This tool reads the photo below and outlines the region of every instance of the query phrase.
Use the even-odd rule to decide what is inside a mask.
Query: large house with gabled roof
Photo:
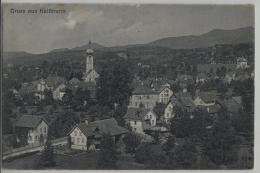
[[[195,98],[194,100],[194,104],[197,106],[210,106],[214,105],[218,97],[218,95],[217,91],[208,91],[206,92],[202,91],[204,92],[199,92]]]
[[[156,126],[157,117],[155,113],[152,110],[144,108],[128,108],[127,112],[124,118],[125,119],[127,124],[130,126],[132,131],[138,133],[144,133],[145,130],[149,130],[152,127]]]
[[[153,87],[153,88],[149,86],[144,85],[140,85],[136,87],[132,93],[132,97],[131,95],[130,98],[129,106],[127,107],[136,108],[142,107],[151,109],[155,107],[156,103],[162,103],[166,104],[170,99],[173,93],[169,86],[165,86]]]
[[[115,119],[114,118],[110,118],[110,119],[99,120],[92,122],[88,123],[88,121],[86,121],[75,126],[69,133],[70,140],[72,149],[85,150],[94,150],[99,148],[102,137],[104,134],[108,134],[112,136],[115,142],[115,143],[121,139],[122,135],[128,132],[128,130],[118,125]]]
[[[179,92],[174,94],[169,102],[166,107],[164,111],[164,114],[163,119],[165,123],[169,123],[171,118],[172,119],[175,116],[177,108],[178,109],[182,109],[180,110],[186,111],[191,113],[194,112],[196,107],[195,104],[194,104],[191,96],[190,93],[185,93]]]
[[[15,130],[18,138],[18,142],[24,144],[42,144],[46,142],[48,134],[48,125],[46,121],[45,121],[43,117],[34,115],[23,115],[15,121]]]

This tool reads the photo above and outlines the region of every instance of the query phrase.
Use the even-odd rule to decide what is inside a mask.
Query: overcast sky
[[[4,46],[4,51],[25,51],[33,53],[42,53],[59,48],[71,48],[85,44],[91,39],[91,40],[104,46],[111,46],[150,42],[160,38],[185,35],[197,35],[205,33],[213,29],[232,29],[249,26],[254,26],[254,11],[252,6],[232,6],[180,5],[85,5],[73,5],[69,4],[63,5],[25,5],[5,4],[3,12]],[[42,8],[61,9],[67,10],[62,14],[11,14],[9,10],[12,9],[38,9]]]

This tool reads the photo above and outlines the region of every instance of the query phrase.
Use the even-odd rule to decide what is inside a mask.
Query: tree
[[[80,117],[74,113],[70,110],[68,110],[63,112],[62,112],[58,114],[56,119],[51,125],[49,129],[49,135],[55,137],[62,137],[66,136],[73,127],[80,122]]]
[[[169,155],[167,167],[171,169],[195,169],[197,166],[197,156],[198,154],[194,144],[189,140],[185,140],[184,144],[175,147],[177,148],[173,150],[173,151],[169,153]]]
[[[115,109],[113,117],[115,118],[120,126],[125,126],[125,122],[124,115],[126,114],[127,106],[128,105],[121,105],[123,106],[119,106]]]
[[[100,146],[100,152],[98,160],[97,168],[104,169],[116,169],[117,167],[116,163],[118,159],[118,154],[116,150],[116,146],[114,142],[114,139],[108,134],[104,134],[106,135],[103,135]]]
[[[22,105],[19,110],[19,112],[23,114],[27,113],[27,111],[25,107],[25,106]]]
[[[65,105],[72,106],[72,99],[73,97],[72,90],[68,88],[65,88],[65,93],[62,99],[62,100]]]
[[[41,167],[52,167],[56,165],[56,163],[54,159],[53,146],[52,147],[51,142],[48,138],[44,147],[44,149],[41,155],[39,165]]]
[[[159,120],[160,118],[161,117],[164,115],[164,111],[166,107],[167,106],[163,103],[156,103],[155,107],[153,109],[154,112],[157,116]]]
[[[44,102],[46,105],[50,105],[53,104],[54,101],[52,91],[47,89],[43,91],[45,92],[44,93],[45,99],[44,97]]]
[[[212,131],[213,132],[209,134],[207,141],[205,141],[205,154],[209,157],[212,162],[218,165],[226,165],[234,163],[235,160],[236,162],[237,157],[237,153],[235,149],[235,147],[238,143],[239,141],[237,137],[236,138],[236,133],[231,124],[231,122],[226,110],[226,109],[222,108],[220,111],[219,117],[217,121],[214,125]]]
[[[170,132],[177,137],[179,137],[181,138],[190,136],[191,134],[190,127],[191,129],[191,122],[190,115],[185,111],[181,111],[180,113],[181,115],[176,114],[170,121]]]
[[[45,143],[44,142],[44,138],[42,133],[39,138],[40,145],[41,144]]]
[[[3,134],[12,133],[12,125],[10,120],[11,118],[15,118],[13,111],[12,111],[15,107],[15,97],[11,91],[7,91],[3,93],[2,100],[3,101],[2,106],[2,124]]]
[[[206,111],[200,110],[202,109],[198,109],[191,113],[184,111],[181,110],[175,117],[171,119],[170,129],[171,133],[177,137],[181,138],[190,137],[194,136],[202,140],[205,138],[207,129],[205,128],[212,123],[211,119]],[[178,114],[181,114],[179,117]]]
[[[126,152],[133,153],[135,153],[137,147],[140,145],[141,141],[140,137],[136,134],[132,132],[128,133],[127,133],[123,139],[123,141],[126,146]]]
[[[254,114],[252,113],[248,113],[241,109],[237,115],[236,116],[232,116],[231,118],[232,120],[232,124],[236,131],[236,132],[240,133],[244,133],[248,134],[253,135],[254,131]]]
[[[139,163],[145,164],[146,165],[148,169],[164,169],[166,164],[165,164],[167,160],[166,161],[166,156],[161,148],[161,146],[160,145],[156,145],[150,144],[144,143],[146,144],[141,144],[137,149],[135,156],[135,160]]]
[[[130,73],[128,69],[129,68],[126,61],[121,58],[119,58],[115,61],[109,62],[108,64],[104,65],[101,72],[100,71],[100,76],[97,82],[97,95],[98,103],[103,106],[107,106],[113,109],[115,103],[120,105],[127,104],[129,100],[129,98],[131,94],[131,90],[129,86],[132,80]]]
[[[71,99],[72,101],[72,108],[75,110],[82,110],[84,107],[85,102],[87,103],[90,97],[90,93],[89,90],[85,89],[84,91],[82,88],[78,88],[75,93],[72,97]]]

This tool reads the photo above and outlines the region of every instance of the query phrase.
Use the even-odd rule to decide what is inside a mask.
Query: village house
[[[86,121],[75,126],[69,133],[69,135],[71,143],[71,147],[72,149],[85,150],[94,150],[99,149],[101,140],[104,134],[108,134],[112,136],[116,144],[122,137],[126,132],[127,134],[128,130],[118,125],[115,119],[111,117],[111,119],[98,120],[90,123],[86,120]]]
[[[208,79],[208,78],[206,74],[201,72],[201,73],[198,74],[196,78],[196,83],[203,83],[207,81]]]
[[[72,85],[76,85],[80,83],[81,81],[78,79],[74,77],[72,79],[67,82]]]
[[[127,112],[124,118],[125,118],[126,122],[131,128],[133,132],[139,133],[143,134],[145,130],[149,130],[151,127],[155,127],[156,126],[156,122],[157,118],[155,113],[152,110],[144,108],[128,108]]]
[[[180,110],[186,111],[191,113],[194,112],[195,108],[195,104],[193,102],[192,98],[190,94],[186,92],[184,93],[179,92],[172,96],[171,100],[170,101],[167,105],[164,111],[164,114],[163,119],[165,123],[169,123],[172,118],[176,115],[176,110],[178,109],[182,109]]]
[[[60,95],[58,94],[59,86],[66,83],[66,81],[63,77],[55,76],[49,76],[49,77],[45,79],[41,79],[28,83],[23,83],[19,91],[19,95],[23,96],[26,95],[32,95],[36,96],[39,100],[41,100],[45,99],[45,91],[48,90],[54,91],[57,89],[56,93],[54,97]]]
[[[66,85],[63,83],[61,84],[54,89],[53,92],[53,99],[56,100],[62,100],[63,96],[64,96],[65,92]]]
[[[226,83],[230,84],[231,82],[231,81],[235,80],[236,74],[236,73],[229,71],[231,72],[227,72],[224,79],[226,82]]]
[[[165,104],[169,101],[171,96],[172,96],[173,92],[168,86],[161,86],[157,88],[152,88],[148,86],[143,85],[139,85],[141,86],[136,87],[132,93],[132,96],[130,96],[130,100],[129,105],[128,107],[139,108],[139,107],[143,107],[151,109],[154,107],[155,107],[156,103],[165,103]]]
[[[22,115],[15,123],[15,128],[18,138],[18,142],[24,144],[43,144],[46,142],[48,134],[48,125],[44,119],[42,118],[44,117],[33,115]]]
[[[247,59],[243,57],[238,57],[237,60],[237,68],[240,69],[244,69],[249,67]]]
[[[218,95],[216,91],[209,91],[207,92],[200,92],[196,95],[198,96],[195,96],[194,103],[196,106],[210,106],[214,105]]]
[[[79,89],[81,89],[83,91],[87,90],[89,93],[89,95],[90,99],[95,100],[96,98],[96,86],[94,82],[86,82],[81,81],[77,82],[70,83],[65,87],[68,89],[72,90],[73,94],[74,93]],[[61,91],[64,92],[65,92],[65,88]]]

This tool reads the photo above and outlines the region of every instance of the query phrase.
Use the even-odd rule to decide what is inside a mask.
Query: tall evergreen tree
[[[114,142],[114,139],[108,134],[104,134],[106,135],[103,135],[100,146],[100,152],[98,160],[97,168],[100,169],[116,169],[117,167],[116,163],[118,159],[118,154],[116,150],[116,146]]]

